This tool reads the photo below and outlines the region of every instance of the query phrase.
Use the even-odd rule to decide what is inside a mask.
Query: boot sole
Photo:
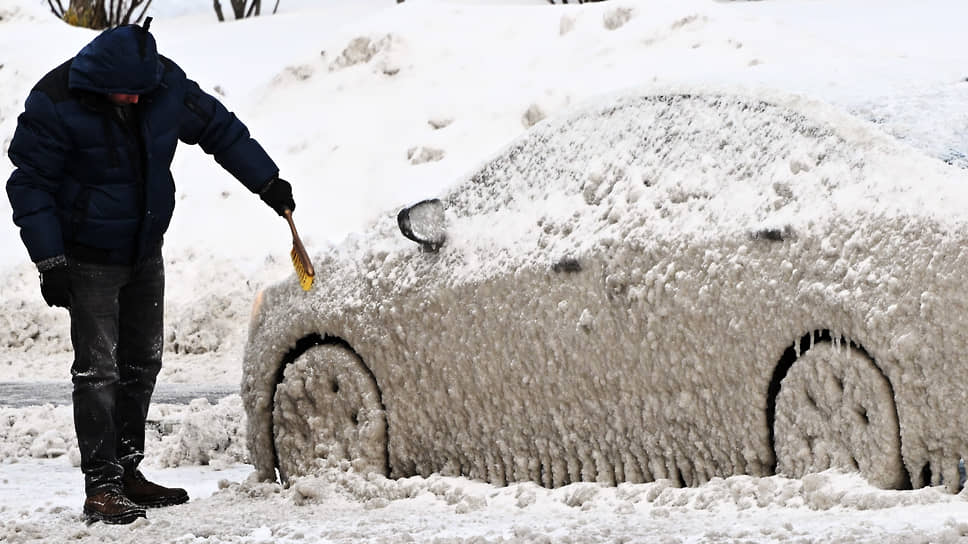
[[[84,515],[86,516],[88,525],[92,524],[99,521],[108,524],[116,525],[129,524],[140,518],[146,518],[146,512],[143,508],[115,515],[107,515],[92,510],[84,509]]]
[[[182,496],[146,501],[135,500],[129,497],[129,500],[144,508],[157,508],[177,505],[185,503],[189,501],[188,494]]]

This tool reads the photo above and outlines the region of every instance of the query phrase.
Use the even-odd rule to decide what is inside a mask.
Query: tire
[[[777,397],[774,425],[774,444],[778,473],[795,478],[832,468],[858,471],[872,484],[882,488],[897,489],[904,487],[909,480],[903,465],[897,413],[891,384],[865,351],[845,341],[837,345],[827,340],[812,346],[795,361],[781,382]]]
[[[285,368],[282,381],[277,387],[274,398],[273,419],[274,446],[281,480],[287,483],[291,478],[314,473],[321,467],[347,461],[356,472],[375,472],[388,476],[387,422],[380,392],[371,372],[354,352],[342,345],[326,344],[310,347]]]

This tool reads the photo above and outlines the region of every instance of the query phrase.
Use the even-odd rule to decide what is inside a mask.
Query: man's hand
[[[274,176],[260,192],[260,198],[281,216],[283,216],[285,210],[295,211],[295,203],[293,198],[291,185],[287,181]]]
[[[70,278],[66,258],[62,255],[36,263],[40,274],[40,283],[42,296],[47,304],[52,307],[70,308]]]

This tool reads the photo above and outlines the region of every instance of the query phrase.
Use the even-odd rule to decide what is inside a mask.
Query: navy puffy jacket
[[[199,145],[252,192],[259,192],[279,170],[241,121],[212,96],[202,91],[175,63],[158,55],[153,37],[147,30],[133,24],[104,31],[76,56],[47,74],[31,91],[8,152],[16,168],[7,183],[7,193],[24,243],[33,262],[60,255],[98,254],[101,261],[126,265],[157,254],[173,214],[175,189],[170,168],[178,141]],[[133,123],[125,123],[105,96],[109,93],[140,94]]]

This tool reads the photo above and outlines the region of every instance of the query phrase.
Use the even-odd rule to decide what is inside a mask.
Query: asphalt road
[[[46,404],[63,405],[71,404],[72,384],[66,380],[62,382],[56,381],[28,382],[0,382],[0,406],[21,407]],[[239,387],[222,385],[166,384],[158,384],[152,397],[152,404],[187,404],[192,400],[198,398],[206,398],[213,404],[225,396],[239,393]]]

